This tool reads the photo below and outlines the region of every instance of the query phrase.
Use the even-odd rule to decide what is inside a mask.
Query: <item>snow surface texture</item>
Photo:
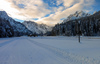
[[[23,37],[7,38],[1,38],[0,41],[0,64],[100,64],[100,37],[81,37],[81,43],[78,43],[77,39],[79,38],[75,37],[63,37],[59,36],[61,37],[34,37],[36,38],[32,37]]]
[[[75,13],[68,16],[67,19],[66,19],[62,22],[66,22],[71,20],[78,19],[84,17],[90,16],[91,15],[82,11],[76,11]]]

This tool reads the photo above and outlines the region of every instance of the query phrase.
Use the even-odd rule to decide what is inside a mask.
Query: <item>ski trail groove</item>
[[[30,42],[38,46],[48,50],[57,55],[57,56],[67,60],[67,61],[72,63],[73,62],[76,64],[100,64],[100,60],[96,60],[92,58],[86,57],[81,56],[70,53],[58,48],[56,48],[52,46],[47,45],[45,44],[39,43],[31,39],[28,39]]]
[[[1,43],[0,42],[0,47],[2,47],[16,40],[17,39],[11,39],[11,40]]]
[[[14,50],[12,48],[12,44],[14,47],[16,42],[14,42],[18,40],[18,38],[16,39],[12,39],[8,41],[2,43],[2,46],[0,48],[0,57],[1,61],[0,59],[0,64],[13,64],[13,63],[12,59],[13,61],[12,57],[11,53],[12,55],[11,50]],[[7,44],[7,42],[8,42],[8,43]]]

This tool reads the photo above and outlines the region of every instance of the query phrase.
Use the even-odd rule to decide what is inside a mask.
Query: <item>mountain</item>
[[[10,24],[7,20],[3,19],[0,18],[0,37],[12,37],[14,33],[14,32],[11,25]]]
[[[80,17],[80,15],[76,16],[78,17],[78,19],[69,20],[70,18],[68,20],[67,22],[63,22],[60,24],[55,25],[55,28],[54,26],[51,32],[51,35],[56,36],[60,35],[67,36],[77,36],[79,34],[83,36],[100,36],[100,11],[99,11],[97,12],[96,12],[93,14],[89,16],[87,15],[89,14],[85,15],[84,13],[83,17],[79,18]],[[77,15],[75,13],[74,16],[73,15],[71,16],[68,17],[74,17]]]
[[[0,11],[0,30],[1,34],[0,32],[0,37],[4,37],[17,36],[28,35],[33,33],[25,27],[27,26],[25,26],[21,23],[16,21],[10,17],[8,15],[5,11]],[[9,32],[9,36],[8,34]]]
[[[38,24],[34,22],[30,21],[24,21],[23,23],[28,29],[34,33],[38,34],[42,34],[40,33],[44,34],[49,31],[51,31],[52,28],[51,27],[44,24]]]
[[[67,19],[66,19],[62,22],[66,22],[72,20],[78,19],[84,17],[90,16],[91,15],[82,11],[76,11],[75,13],[68,16]]]
[[[5,11],[0,11],[0,18],[8,20],[9,19],[11,19]]]

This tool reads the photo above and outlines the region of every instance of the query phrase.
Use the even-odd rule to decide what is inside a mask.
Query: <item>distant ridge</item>
[[[78,19],[84,17],[90,16],[91,15],[82,11],[76,11],[75,13],[68,16],[63,22],[66,22],[72,20]]]
[[[23,23],[28,29],[34,33],[39,34],[43,33],[44,34],[47,32],[52,30],[52,27],[48,26],[44,24],[38,24],[32,21],[24,21]]]

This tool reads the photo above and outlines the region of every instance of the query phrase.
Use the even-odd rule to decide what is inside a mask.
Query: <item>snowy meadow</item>
[[[99,64],[100,62],[100,37],[81,37],[81,43],[78,42],[78,37],[69,37],[61,36],[51,37],[53,36],[47,37],[28,37],[24,36],[22,37],[6,38],[0,38],[0,64]]]

